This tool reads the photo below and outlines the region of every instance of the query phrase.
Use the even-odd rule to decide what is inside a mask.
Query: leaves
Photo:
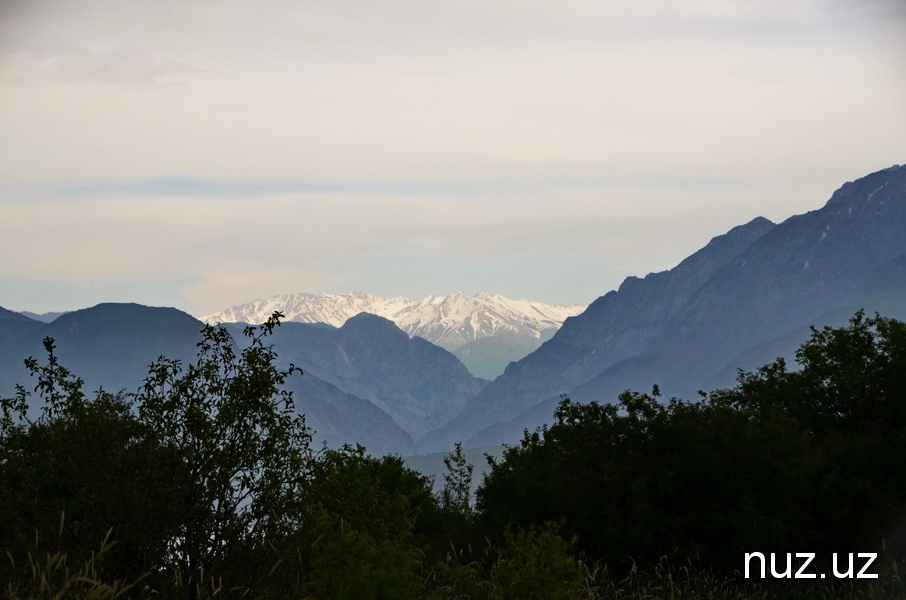
[[[227,564],[248,576],[250,570],[263,569],[263,565],[237,564],[237,558],[255,546],[256,540],[289,528],[288,504],[300,493],[308,474],[311,435],[301,414],[295,411],[290,393],[281,387],[293,370],[281,371],[275,367],[276,355],[263,341],[279,323],[279,312],[259,329],[250,326],[245,332],[252,342],[238,354],[226,329],[208,326],[203,331],[196,362],[184,368],[178,361],[162,358],[152,364],[144,386],[134,399],[140,418],[152,428],[166,446],[176,449],[183,466],[178,502],[183,512],[177,535],[169,541],[173,559],[190,581],[198,580],[202,573]]]
[[[525,435],[520,445],[509,449],[478,491],[478,507],[489,530],[563,520],[564,534],[578,536],[578,546],[591,556],[616,562],[628,556],[648,562],[673,551],[733,571],[736,556],[746,548],[835,550],[861,544],[874,547],[895,528],[896,519],[906,510],[906,478],[900,465],[906,442],[906,326],[902,322],[857,313],[846,328],[814,330],[797,355],[801,369],[790,371],[782,359],[739,378],[738,388],[717,391],[695,402],[660,401],[657,386],[652,395],[626,392],[613,404],[577,404],[566,398],[558,405],[553,425]]]
[[[445,484],[440,495],[440,506],[445,513],[460,515],[465,518],[469,518],[472,514],[472,494],[471,485],[474,466],[468,462],[464,454],[461,442],[456,442],[452,452],[444,456],[443,461],[447,471],[444,475]]]

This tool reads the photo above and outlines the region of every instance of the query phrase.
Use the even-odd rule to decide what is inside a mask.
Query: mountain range
[[[588,306],[583,304],[555,305],[526,300],[513,300],[498,294],[479,293],[474,296],[458,291],[448,296],[432,295],[417,301],[402,297],[389,298],[361,291],[355,291],[342,294],[287,294],[256,300],[199,318],[206,323],[262,323],[276,311],[281,311],[289,322],[324,323],[339,327],[352,317],[363,312],[380,316],[392,321],[411,337],[420,337],[453,352],[475,376],[491,379],[502,373],[506,365],[527,355],[552,336],[567,317],[580,314]]]
[[[510,443],[550,419],[562,394],[579,401],[613,401],[625,389],[648,391],[656,384],[666,395],[694,400],[698,391],[732,386],[739,368],[751,370],[780,356],[791,359],[813,325],[842,325],[859,309],[906,320],[906,166],[895,166],[842,185],[821,208],[774,223],[759,216],[718,236],[670,270],[626,279],[618,289],[605,294],[572,317],[541,305],[484,294],[431,297],[417,303],[359,293],[317,296],[301,294],[260,301],[206,319],[225,322],[239,346],[243,341],[241,321],[261,322],[276,309],[297,320],[284,323],[270,340],[284,366],[290,362],[302,368],[305,374],[288,380],[298,406],[323,441],[333,445],[357,442],[378,453],[446,452],[457,440],[472,448]],[[203,322],[179,310],[127,304],[106,304],[61,315],[48,323],[0,308],[0,395],[12,393],[14,382],[32,386],[21,359],[43,356],[42,339],[54,337],[61,362],[85,379],[87,389],[136,390],[152,361],[162,354],[188,362],[194,356]],[[443,344],[493,353],[492,343],[506,343],[506,336],[531,336],[538,346],[490,382],[475,376]],[[367,307],[385,315],[346,312]],[[514,317],[515,307],[532,317]]]
[[[290,377],[286,385],[294,394],[297,409],[304,413],[318,440],[333,445],[360,443],[376,453],[413,454],[415,439],[458,414],[483,385],[451,353],[420,338],[410,338],[389,320],[363,312],[337,328],[323,324],[283,323],[269,339],[284,369],[291,363],[303,370],[303,375]],[[135,392],[148,374],[148,366],[162,355],[188,363],[193,362],[204,324],[180,310],[128,304],[106,303],[87,309],[66,313],[49,324],[0,308],[0,395],[12,395],[16,383],[31,389],[35,386],[23,364],[23,359],[32,356],[43,362],[46,358],[42,340],[53,337],[59,362],[84,380],[84,389]],[[243,334],[244,326],[226,325],[239,348],[249,340]]]

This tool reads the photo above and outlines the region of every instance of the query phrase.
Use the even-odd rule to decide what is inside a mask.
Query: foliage
[[[835,524],[826,534],[825,541],[830,550],[847,550],[855,544],[876,546],[882,537],[888,549],[901,555],[906,551],[906,543],[900,522],[906,506],[906,474],[902,467],[902,457],[906,455],[906,323],[878,316],[867,319],[861,311],[852,318],[848,327],[812,329],[812,337],[797,350],[796,360],[801,369],[790,371],[780,359],[754,373],[741,373],[737,388],[713,393],[715,399],[751,413],[760,421],[782,418],[793,419],[810,441],[815,454],[823,463],[821,480],[816,484],[820,500],[811,507],[816,523]]]
[[[75,558],[96,550],[109,533],[114,544],[105,565],[110,576],[157,575],[151,580],[176,582],[189,598],[197,597],[204,578],[220,572],[228,585],[249,585],[266,575],[275,557],[260,549],[270,547],[299,524],[288,508],[307,481],[310,436],[303,419],[294,409],[290,395],[280,388],[290,371],[277,371],[273,352],[262,341],[280,323],[278,313],[260,329],[246,329],[252,343],[237,356],[232,340],[224,329],[205,327],[196,363],[185,368],[177,361],[161,358],[150,367],[148,378],[138,394],[114,395],[101,391],[90,401],[82,391],[82,382],[57,362],[52,339],[44,342],[49,357],[45,367],[30,357],[25,363],[37,379],[36,390],[44,404],[37,419],[29,419],[28,392],[20,386],[15,398],[3,400],[2,438],[0,538],[8,548],[24,548],[23,542],[37,531],[40,539]],[[50,535],[64,514],[64,536]]]
[[[311,451],[309,430],[282,386],[294,368],[281,372],[265,339],[279,323],[279,313],[261,328],[248,328],[249,345],[240,353],[224,329],[205,327],[196,363],[186,366],[163,357],[153,364],[143,387],[135,394],[96,392],[89,400],[81,380],[58,363],[52,340],[46,340],[47,362],[27,360],[42,407],[29,409],[31,393],[19,386],[15,397],[0,400],[0,540],[7,556],[0,567],[0,589],[5,598],[350,598],[503,599],[520,598],[633,599],[906,598],[899,574],[906,541],[897,538],[906,504],[906,334],[904,323],[858,313],[846,328],[814,330],[797,355],[798,369],[790,370],[782,360],[741,376],[735,389],[714,391],[693,402],[662,399],[656,386],[652,393],[625,392],[614,404],[561,402],[550,426],[528,433],[496,463],[471,504],[471,469],[459,444],[446,458],[445,488],[435,496],[430,480],[406,468],[399,456],[372,457],[361,446]],[[886,543],[880,580],[845,582],[756,582],[739,579],[743,552],[848,552],[875,549]]]
[[[506,600],[534,597],[552,600],[572,600],[578,597],[583,583],[583,574],[580,566],[568,553],[568,544],[557,535],[554,527],[549,524],[540,529],[532,528],[505,533],[505,541],[498,561],[493,570],[494,588],[494,597]]]
[[[101,575],[99,567],[105,560],[112,545],[105,538],[97,549],[79,565],[70,565],[70,558],[67,554],[58,552],[53,554],[43,552],[36,546],[27,553],[21,565],[17,565],[16,561],[10,554],[8,567],[12,575],[0,590],[5,599],[26,598],[36,600],[66,598],[90,600],[114,600],[132,592],[139,592],[143,589],[141,585],[143,576],[129,582],[121,580],[105,580]]]
[[[752,373],[740,373],[739,386],[733,390],[717,392],[716,396],[733,403],[738,407],[755,411],[760,415],[785,414],[797,419],[801,425],[818,438],[834,431],[857,432],[869,431],[890,432],[906,424],[906,323],[878,316],[866,318],[860,310],[845,328],[812,328],[811,338],[798,349],[795,359],[802,369],[789,371],[783,358]]]
[[[881,318],[865,319],[858,313],[847,328],[816,330],[799,351],[800,371],[789,372],[781,360],[752,374],[742,373],[738,388],[716,392],[696,402],[660,401],[656,387],[651,395],[626,391],[615,404],[578,404],[566,399],[558,407],[553,425],[525,435],[519,446],[509,448],[478,491],[478,505],[487,531],[562,520],[565,534],[578,537],[578,547],[589,556],[616,564],[629,557],[651,565],[661,556],[677,554],[732,573],[747,550],[829,552],[879,546],[886,537],[888,550],[896,550],[900,540],[891,540],[897,517],[906,510],[906,478],[900,464],[906,448],[906,424],[902,412],[906,406],[906,336],[903,323]]]
[[[366,455],[364,447],[345,446],[337,450],[325,448],[313,458],[309,468],[310,478],[294,506],[300,526],[285,546],[286,553],[273,579],[280,581],[281,596],[308,595],[321,599],[344,598],[416,598],[421,584],[421,547],[427,531],[436,526],[439,513],[431,491],[429,479],[405,467],[402,460],[394,456],[373,457]]]
[[[702,402],[687,404],[673,400],[664,405],[651,395],[626,392],[615,405],[577,404],[567,399],[558,406],[553,427],[526,436],[520,446],[509,449],[479,491],[479,507],[489,530],[563,519],[565,534],[577,537],[577,546],[591,557],[616,562],[631,557],[649,563],[668,553],[703,557],[709,562],[764,541],[778,542],[784,531],[783,516],[808,519],[808,512],[783,505],[782,496],[794,493],[807,502],[813,474],[807,455],[780,468],[775,461],[806,444],[797,431],[784,421],[753,424],[746,415],[729,407]]]
[[[35,389],[45,404],[32,421],[28,413],[29,393],[21,385],[15,398],[2,400],[3,415],[0,442],[0,541],[14,560],[25,560],[24,549],[38,537],[32,552],[64,553],[73,561],[86,561],[105,548],[105,573],[114,578],[132,579],[162,566],[176,508],[172,502],[175,474],[179,469],[178,459],[131,410],[131,405],[123,395],[99,391],[91,402],[82,392],[82,382],[58,363],[52,339],[44,340],[49,359],[44,367],[31,358],[25,362],[37,380]]]
[[[420,567],[420,553],[407,532],[394,536],[377,537],[365,528],[359,528],[347,523],[342,517],[322,511],[314,510],[310,514],[306,532],[316,538],[308,545],[309,557],[301,572],[309,574],[304,590],[313,597],[326,600],[330,599],[359,598],[363,600],[415,600],[418,596],[421,584]]]
[[[366,454],[365,448],[345,446],[337,450],[326,448],[311,462],[311,478],[301,497],[301,506],[297,509],[304,513],[307,507],[316,505],[329,513],[342,517],[347,524],[378,537],[396,536],[422,528],[426,520],[434,518],[437,510],[431,491],[431,483],[428,478],[405,467],[402,459],[396,456],[373,457]]]
[[[444,456],[443,460],[447,471],[444,475],[445,484],[440,495],[440,504],[443,511],[449,514],[456,514],[468,518],[472,513],[472,493],[471,488],[474,466],[468,462],[463,452],[462,443],[456,442],[452,452]]]
[[[204,573],[221,572],[235,578],[235,584],[247,586],[269,569],[269,560],[256,551],[261,542],[286,535],[297,522],[289,510],[292,500],[301,493],[308,475],[310,434],[300,413],[296,413],[290,393],[281,388],[285,380],[295,369],[277,370],[275,352],[262,341],[279,323],[279,312],[259,329],[248,327],[245,332],[252,342],[237,356],[227,329],[206,326],[202,333],[197,362],[184,368],[179,361],[163,358],[152,364],[144,386],[134,398],[139,417],[165,445],[176,452],[181,462],[175,500],[179,515],[174,536],[169,541],[169,563],[185,577],[190,591]]]
[[[587,590],[585,573],[582,565],[569,554],[569,544],[557,534],[557,525],[550,523],[540,527],[505,532],[502,543],[498,546],[488,545],[480,558],[470,562],[464,560],[465,554],[461,551],[448,554],[445,561],[434,566],[426,582],[428,597],[448,599],[502,600],[534,598],[573,600],[588,597],[583,591]]]

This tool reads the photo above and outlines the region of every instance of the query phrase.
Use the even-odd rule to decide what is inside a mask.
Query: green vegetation
[[[833,552],[899,551],[904,540],[898,532],[906,501],[906,473],[902,468],[906,438],[906,324],[882,318],[865,319],[860,312],[847,328],[816,330],[796,355],[802,369],[790,372],[781,359],[753,373],[740,373],[738,387],[705,395],[697,402],[660,401],[657,388],[650,394],[626,392],[615,405],[560,403],[552,427],[525,436],[520,446],[510,448],[478,493],[478,507],[488,531],[563,519],[567,536],[576,536],[579,548],[590,558],[615,564],[629,556],[646,565],[665,555],[677,555],[725,573],[739,570],[744,552],[814,552],[827,558]]]
[[[24,387],[0,404],[0,598],[246,598],[629,599],[906,598],[900,572],[906,538],[902,533],[906,504],[906,323],[858,313],[845,328],[815,330],[796,356],[800,367],[791,371],[781,359],[752,373],[740,373],[737,387],[704,394],[695,402],[662,399],[657,387],[649,394],[626,392],[613,404],[561,402],[552,426],[528,433],[494,465],[471,501],[472,469],[459,445],[447,458],[443,490],[433,494],[433,483],[392,456],[372,457],[362,448],[314,449],[302,415],[282,386],[295,369],[278,370],[267,338],[281,317],[246,331],[250,341],[240,352],[224,329],[206,327],[193,365],[160,358],[137,393],[84,393],[82,381],[57,362],[53,340],[46,340],[47,363],[27,360],[41,407]],[[817,554],[809,572],[829,574],[831,553],[876,552],[875,579],[745,579],[740,572],[746,552]]]

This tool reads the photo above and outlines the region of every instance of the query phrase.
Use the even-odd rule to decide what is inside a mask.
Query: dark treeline
[[[628,391],[614,404],[578,404],[564,398],[550,427],[526,433],[521,443],[507,450],[479,488],[476,503],[469,497],[471,471],[459,447],[448,457],[444,491],[434,495],[431,480],[405,467],[399,456],[372,457],[362,448],[313,448],[304,420],[304,398],[293,399],[282,390],[285,379],[299,374],[277,369],[267,338],[280,318],[246,332],[252,342],[240,352],[224,329],[206,327],[194,365],[160,358],[137,393],[84,392],[82,382],[57,361],[52,340],[46,340],[47,359],[26,361],[35,387],[2,401],[0,445],[0,591],[4,598],[209,598],[220,596],[259,598],[764,598],[797,590],[798,597],[906,597],[896,572],[906,538],[906,323],[858,313],[845,328],[816,330],[798,352],[795,370],[779,360],[752,373],[740,373],[737,387],[704,394],[695,402],[662,399],[656,386],[650,395]],[[745,581],[740,574],[746,552],[817,554],[812,572],[825,572],[831,553],[878,552],[877,580]]]

